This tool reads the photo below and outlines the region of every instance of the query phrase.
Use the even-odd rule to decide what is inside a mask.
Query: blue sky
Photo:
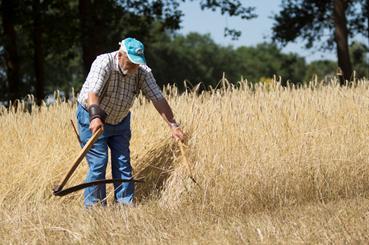
[[[264,41],[271,41],[271,28],[273,24],[271,16],[279,12],[281,0],[240,0],[247,6],[252,6],[256,7],[257,18],[250,20],[242,20],[237,17],[221,16],[220,11],[214,12],[210,10],[201,11],[198,1],[182,3],[181,8],[185,15],[183,18],[182,28],[179,32],[183,34],[186,34],[190,32],[209,33],[215,42],[222,45],[232,45],[236,47],[244,45],[245,46],[253,46]],[[308,62],[319,59],[328,59],[335,60],[336,56],[335,51],[328,51],[324,52],[320,51],[314,51],[313,49],[307,50],[303,47],[303,43],[300,39],[301,42],[288,44],[282,51],[286,53],[293,52],[305,57]],[[242,31],[242,36],[236,41],[232,41],[230,37],[224,37],[224,29],[225,27],[237,29]]]

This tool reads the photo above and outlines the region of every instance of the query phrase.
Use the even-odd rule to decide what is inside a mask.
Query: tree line
[[[325,49],[337,48],[338,66],[342,72],[342,79],[350,80],[354,69],[362,76],[368,76],[367,45],[358,43],[349,44],[348,39],[359,33],[369,37],[368,24],[369,0],[362,1],[334,0],[321,1],[317,0],[282,0],[282,11],[274,16],[273,43],[263,43],[253,47],[226,47],[218,45],[207,35],[192,33],[185,36],[177,34],[183,15],[180,9],[180,3],[186,0],[107,0],[103,1],[85,0],[1,0],[0,73],[0,100],[14,100],[32,92],[39,102],[51,91],[58,89],[68,91],[72,86],[78,90],[83,82],[96,55],[118,49],[117,42],[128,36],[135,37],[143,41],[148,62],[159,84],[176,83],[180,86],[185,79],[193,83],[201,82],[205,85],[215,86],[224,71],[230,81],[239,81],[241,76],[253,82],[257,82],[264,77],[270,77],[276,74],[293,83],[301,83],[310,79],[313,74],[323,76],[331,73],[338,67],[333,61],[322,61],[306,64],[305,59],[297,54],[282,54],[280,47],[299,38],[306,41],[306,48],[317,48],[328,32],[328,38],[320,48]],[[219,10],[222,14],[240,17],[245,20],[256,18],[255,8],[239,0],[203,0],[198,2],[201,9]],[[237,38],[242,31],[225,28],[225,34]]]
[[[308,64],[303,56],[296,53],[283,53],[280,47],[274,43],[261,43],[253,47],[247,47],[243,46],[236,48],[232,46],[221,46],[215,43],[209,35],[201,35],[197,33],[190,33],[185,36],[180,35],[174,36],[163,36],[163,40],[154,44],[147,53],[150,64],[160,85],[164,83],[182,83],[183,80],[188,80],[193,84],[201,83],[206,87],[210,85],[215,88],[224,72],[228,80],[232,82],[240,81],[241,77],[248,80],[249,82],[254,83],[273,78],[274,75],[281,77],[284,84],[288,83],[300,84],[315,80],[315,75],[319,79],[323,79],[327,76],[331,78],[337,75],[337,62],[329,60],[322,60],[314,61]],[[353,68],[356,72],[356,78],[369,77],[369,62],[367,54],[369,50],[365,44],[358,42],[353,42],[350,46],[350,59],[352,60]]]

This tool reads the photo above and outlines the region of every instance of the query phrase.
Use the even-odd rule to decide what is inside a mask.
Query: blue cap
[[[138,40],[134,38],[126,38],[119,43],[121,46],[124,52],[126,52],[129,59],[132,63],[137,64],[146,64],[145,58],[144,55],[144,45]]]

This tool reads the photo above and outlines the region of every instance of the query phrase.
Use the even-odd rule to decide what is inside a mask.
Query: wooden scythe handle
[[[103,132],[103,128],[99,128],[88,141],[85,145],[81,150],[78,156],[74,161],[73,165],[66,175],[62,181],[60,185],[57,186],[53,189],[54,193],[57,192],[61,191],[67,182],[78,166],[87,153],[90,149],[94,143]]]
[[[178,142],[182,157],[183,157],[183,161],[184,161],[186,166],[187,166],[189,174],[189,178],[201,189],[202,189],[200,185],[198,183],[193,176],[192,172],[192,168],[186,156],[184,148],[184,144],[180,141]]]
[[[186,165],[189,172],[189,174],[192,178],[192,170],[187,158],[185,153],[183,144],[180,140],[178,143],[180,148],[181,154],[183,158],[183,160],[185,164]]]

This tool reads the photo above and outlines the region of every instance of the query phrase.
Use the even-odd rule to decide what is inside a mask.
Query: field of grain
[[[63,244],[69,243],[96,244],[173,244],[214,244],[265,243],[269,244],[314,243],[369,243],[369,82],[361,81],[356,86],[348,87],[315,84],[301,88],[284,88],[275,85],[259,86],[252,89],[242,83],[238,89],[230,87],[199,94],[193,93],[177,94],[175,89],[165,88],[166,96],[188,136],[186,155],[192,166],[192,172],[199,185],[192,183],[177,144],[171,139],[169,130],[152,105],[141,99],[137,100],[132,110],[132,139],[131,143],[132,163],[136,176],[145,178],[145,184],[137,184],[136,203],[135,207],[123,207],[112,204],[112,187],[108,188],[108,206],[85,210],[81,191],[62,198],[53,196],[50,189],[62,179],[81,149],[69,121],[75,119],[75,105],[64,103],[27,113],[2,110],[0,115],[0,243]],[[67,186],[83,182],[87,168],[84,160]]]

